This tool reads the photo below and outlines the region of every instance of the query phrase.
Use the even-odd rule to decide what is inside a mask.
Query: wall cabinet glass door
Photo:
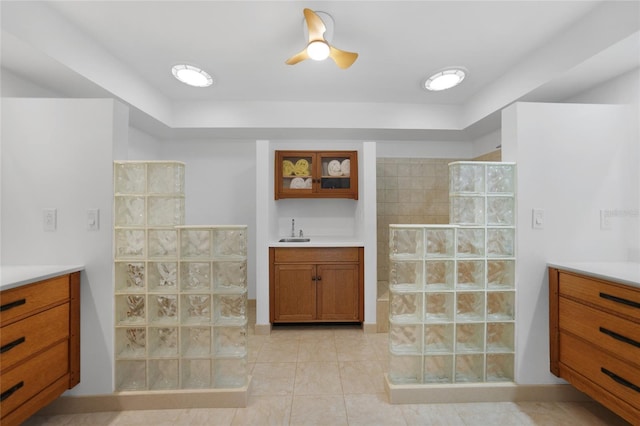
[[[357,151],[276,151],[275,160],[275,199],[288,198],[345,198],[358,199],[358,188]]]

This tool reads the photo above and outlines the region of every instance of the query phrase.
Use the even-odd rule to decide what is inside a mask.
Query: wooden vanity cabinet
[[[336,248],[270,248],[270,322],[277,323],[314,322],[362,322],[364,318],[364,249],[360,247],[338,247]]]
[[[0,409],[2,426],[19,425],[43,407],[50,403],[68,389],[72,388],[80,382],[80,271],[33,283],[0,292],[0,340],[1,350],[0,354],[1,394]]]
[[[633,424],[637,424],[640,418],[640,288],[625,285],[551,267],[549,271],[550,301],[550,369],[553,374],[566,380],[577,388]]]
[[[275,151],[275,193],[275,199],[292,198],[339,198],[358,199],[358,170],[357,151]]]

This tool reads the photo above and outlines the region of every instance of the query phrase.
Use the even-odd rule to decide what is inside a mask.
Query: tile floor
[[[217,425],[320,425],[324,426],[351,425],[381,426],[402,425],[543,425],[579,426],[592,425],[627,425],[624,421],[597,403],[557,403],[541,402],[390,405],[384,389],[383,376],[388,361],[387,334],[364,334],[358,326],[296,326],[276,327],[269,336],[256,336],[250,326],[249,339],[249,366],[252,379],[249,394],[249,405],[245,408],[156,410],[145,411],[101,412],[88,414],[33,416],[25,425]]]

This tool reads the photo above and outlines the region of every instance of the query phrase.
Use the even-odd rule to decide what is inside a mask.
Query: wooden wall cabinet
[[[314,322],[363,322],[364,316],[364,249],[360,247],[339,247],[337,248],[270,248],[270,322],[275,323]]]
[[[2,426],[19,425],[43,407],[49,404],[68,389],[72,388],[80,382],[80,271],[11,289],[0,292],[0,320],[1,330],[0,341],[1,396],[0,409]]]
[[[290,198],[341,198],[358,199],[358,170],[357,151],[275,151],[275,199]]]
[[[607,281],[551,267],[549,271],[550,299],[550,369],[553,374],[566,380],[578,389],[593,398],[633,424],[637,424],[640,418],[640,288]]]

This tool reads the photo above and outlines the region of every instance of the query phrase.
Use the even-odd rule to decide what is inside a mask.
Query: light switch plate
[[[43,211],[43,227],[44,231],[48,232],[52,232],[56,231],[57,223],[57,208],[44,208]]]
[[[544,227],[544,210],[539,208],[534,208],[532,211],[532,228],[535,229],[543,229]]]
[[[92,208],[87,210],[87,229],[90,231],[98,231],[99,229],[99,209],[95,208]]]

